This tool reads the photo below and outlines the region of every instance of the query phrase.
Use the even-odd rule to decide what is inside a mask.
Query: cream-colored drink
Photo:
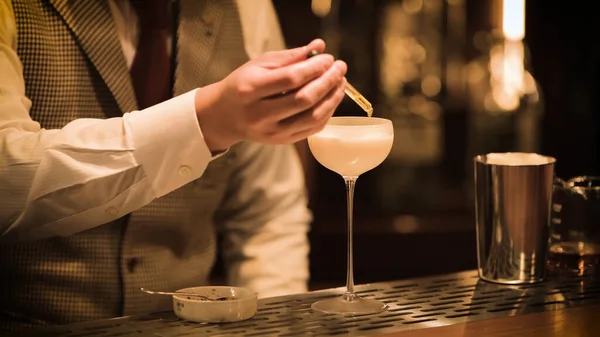
[[[335,125],[327,125],[324,130],[308,138],[308,144],[313,155],[321,165],[343,176],[357,176],[376,167],[383,162],[390,152],[393,141],[393,130],[387,125],[381,125],[361,124],[370,122],[362,118],[345,118],[345,124]]]

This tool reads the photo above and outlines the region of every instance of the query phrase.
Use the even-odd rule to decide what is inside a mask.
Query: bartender
[[[308,273],[308,230],[311,217],[308,209],[301,164],[292,144],[322,129],[343,97],[345,64],[326,53],[322,39],[296,49],[285,49],[276,14],[270,0],[76,0],[0,0],[0,207],[0,329],[8,330],[170,310],[170,298],[140,293],[139,288],[170,290],[207,284],[219,246],[226,265],[228,284],[250,287],[264,297],[307,291]],[[316,50],[320,55],[306,58],[309,50]],[[217,233],[224,237],[221,245],[216,242]]]

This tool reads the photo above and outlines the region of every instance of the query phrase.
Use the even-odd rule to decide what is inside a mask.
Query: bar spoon
[[[176,292],[154,291],[143,288],[140,288],[141,291],[149,294],[156,295],[180,296],[186,296],[199,298],[203,300],[210,301],[222,301],[228,299],[228,297],[221,297],[214,299],[212,299],[208,297],[194,293],[180,292]]]

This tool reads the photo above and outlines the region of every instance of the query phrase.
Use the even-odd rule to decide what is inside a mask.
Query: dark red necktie
[[[138,34],[139,38],[135,56],[130,71],[139,109],[143,109],[171,98],[171,61],[169,55],[167,42],[171,32],[171,18],[169,0],[130,0],[139,17]]]

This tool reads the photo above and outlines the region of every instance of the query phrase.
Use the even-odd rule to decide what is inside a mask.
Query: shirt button
[[[179,176],[186,178],[186,177],[190,177],[192,173],[192,168],[186,165],[183,165],[179,167],[178,172]]]
[[[135,270],[139,262],[139,260],[137,257],[133,257],[128,260],[126,264],[128,272],[131,273],[135,272]]]
[[[117,215],[118,212],[116,208],[114,207],[110,207],[106,209],[106,212],[111,215]]]

